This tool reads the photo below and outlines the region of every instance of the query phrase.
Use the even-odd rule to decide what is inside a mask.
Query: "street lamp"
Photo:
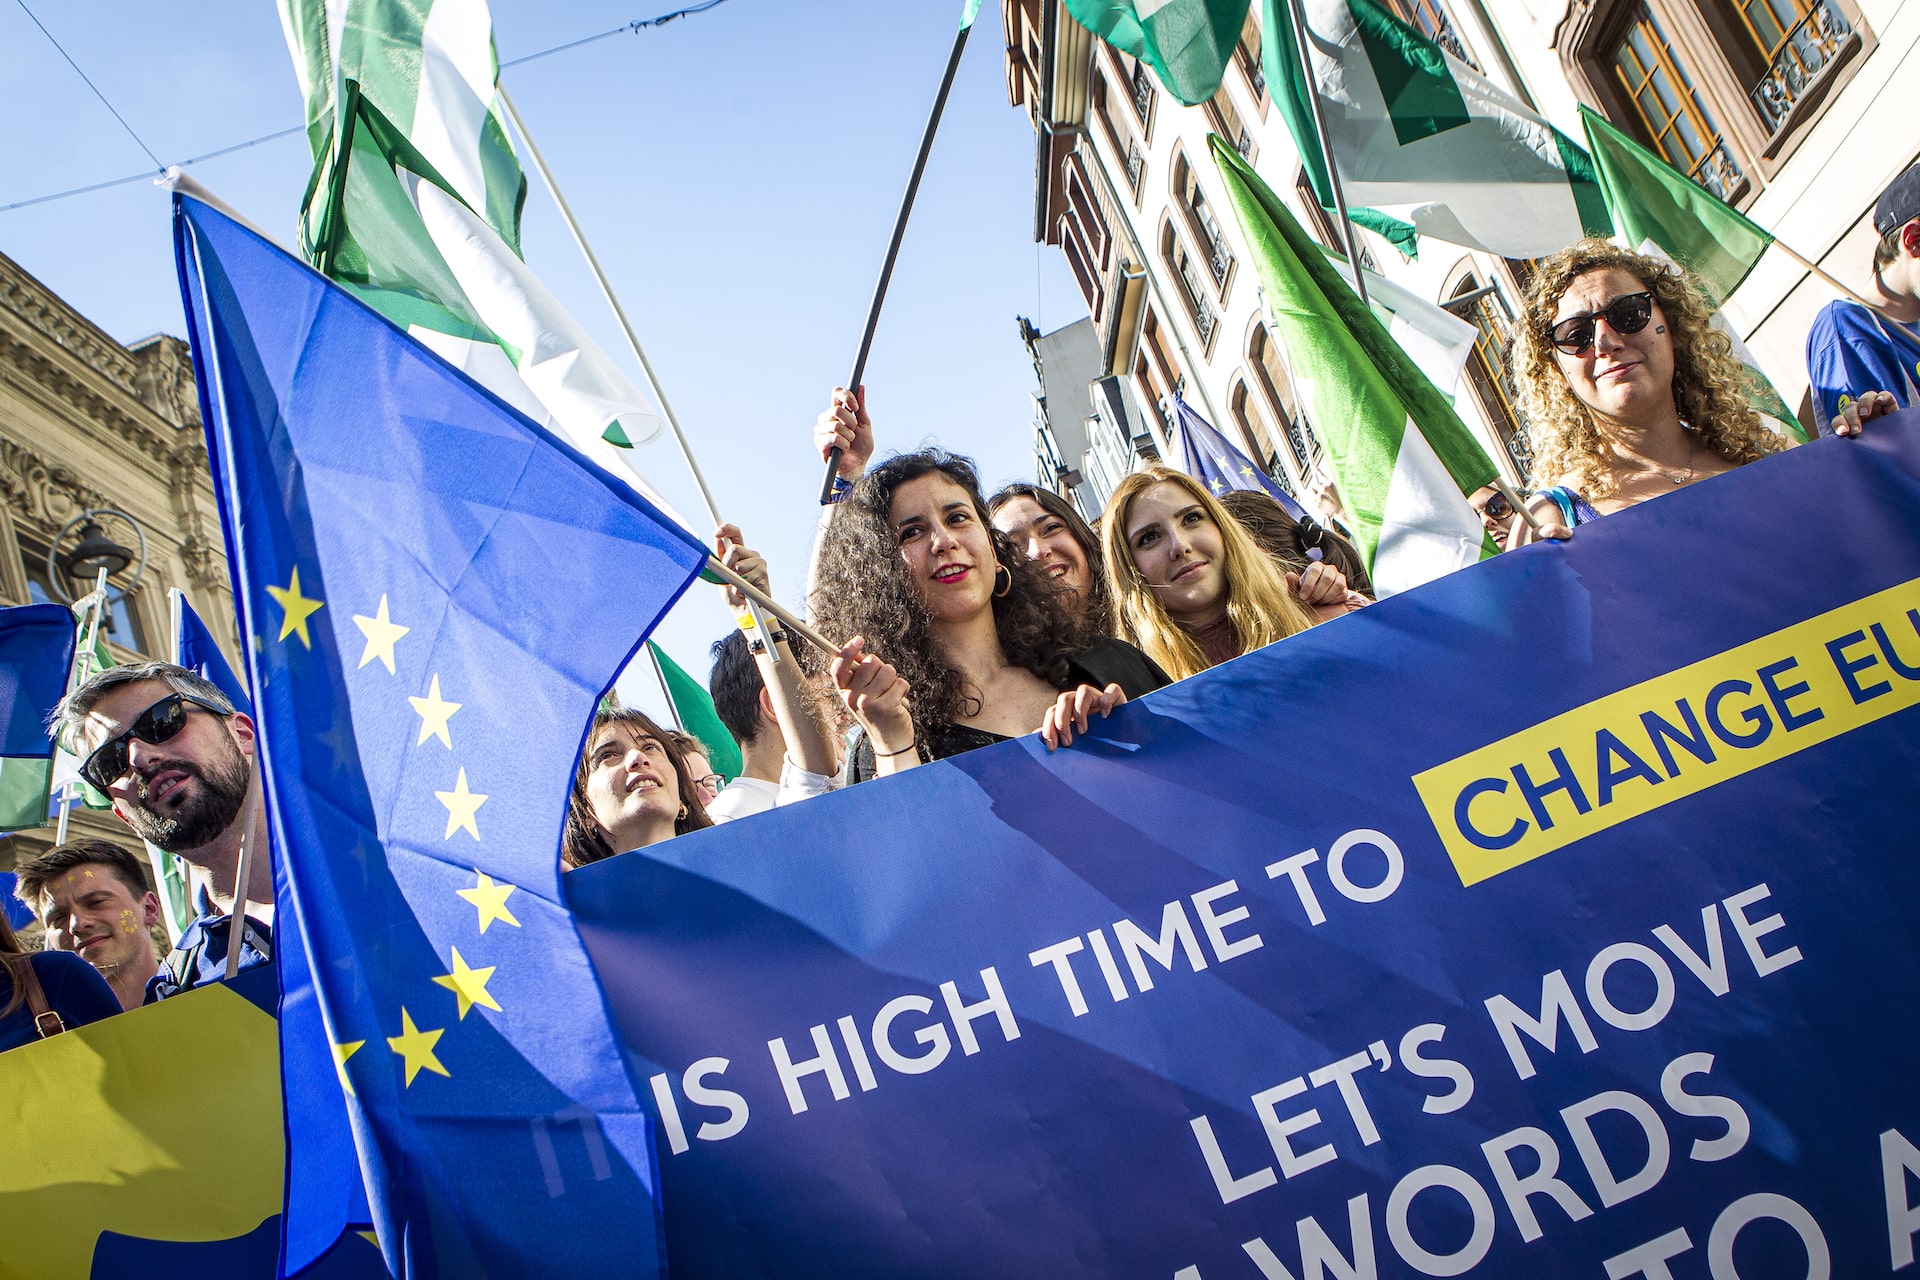
[[[85,583],[89,589],[103,571],[110,577],[133,567],[133,575],[119,594],[129,595],[143,573],[147,550],[144,532],[132,516],[113,508],[87,509],[68,522],[54,538],[47,555],[48,578],[55,592],[68,604],[74,600],[67,588],[68,583]],[[111,517],[126,525],[133,533],[138,549],[131,549],[113,540],[101,526],[99,517]],[[78,539],[63,553],[60,548],[77,529]]]

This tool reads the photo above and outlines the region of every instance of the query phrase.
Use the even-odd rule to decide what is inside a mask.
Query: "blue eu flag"
[[[211,633],[179,589],[171,589],[169,593],[173,627],[174,659],[176,664],[198,674],[222,690],[237,710],[251,716],[253,709],[244,681],[234,672]]]
[[[1176,394],[1173,398],[1179,469],[1203,483],[1217,496],[1236,490],[1254,490],[1267,492],[1297,521],[1307,518],[1304,510],[1291,495],[1263,470],[1250,460]]]
[[[396,1275],[658,1274],[663,1256],[647,1123],[559,883],[558,844],[577,752],[601,691],[704,563],[704,550],[652,507],[293,258],[205,204],[176,196],[176,249],[256,706],[270,833],[298,937],[281,928],[282,950],[298,946],[313,978],[332,1093],[313,1105],[345,1108],[381,1247]],[[286,1209],[289,1240],[305,1215],[342,1212],[324,1185],[308,1203],[295,1172]],[[301,1107],[288,1064],[290,1125]]]

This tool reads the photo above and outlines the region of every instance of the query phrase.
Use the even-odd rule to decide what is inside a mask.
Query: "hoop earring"
[[[690,811],[688,805],[684,803],[680,806],[676,821],[683,822],[688,819]]]
[[[1003,598],[1010,594],[1013,584],[1013,576],[1005,564],[998,564],[996,569],[995,582],[995,588],[992,594],[996,598]],[[1005,587],[1000,586],[1001,575],[1005,575]]]

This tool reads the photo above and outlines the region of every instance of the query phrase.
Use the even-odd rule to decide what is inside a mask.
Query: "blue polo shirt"
[[[1879,316],[1856,303],[1840,299],[1827,305],[1815,318],[1807,339],[1806,356],[1819,435],[1830,434],[1830,423],[1853,400],[1868,391],[1892,391],[1902,407],[1912,408],[1920,399],[1920,327]]]
[[[142,1003],[152,1003],[205,983],[224,980],[230,941],[231,916],[226,912],[208,911],[192,922],[183,932],[180,940],[147,985]],[[271,927],[257,920],[245,918],[238,970],[244,971],[273,962]]]

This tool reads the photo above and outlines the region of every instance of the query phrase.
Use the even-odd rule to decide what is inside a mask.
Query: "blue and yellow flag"
[[[324,1046],[284,1039],[290,1150],[299,1150],[305,1123],[327,1132],[344,1104],[381,1247],[396,1275],[656,1273],[661,1253],[649,1129],[559,883],[558,850],[574,762],[601,692],[704,562],[704,550],[648,504],[295,259],[201,202],[175,199],[176,249],[255,703],[272,846],[280,862],[282,954],[298,948],[312,975]],[[344,1210],[326,1169],[309,1183],[289,1170],[286,1239],[317,1238]],[[296,1071],[332,1080],[295,1092]]]
[[[55,745],[45,725],[50,713],[64,695],[75,646],[75,623],[71,612],[59,604],[34,604],[0,610],[0,832],[40,826],[46,823]]]
[[[1203,482],[1217,497],[1236,490],[1267,492],[1296,521],[1306,518],[1306,513],[1294,497],[1204,419],[1176,392],[1173,398],[1176,423],[1175,437],[1179,468],[1188,475]]]

